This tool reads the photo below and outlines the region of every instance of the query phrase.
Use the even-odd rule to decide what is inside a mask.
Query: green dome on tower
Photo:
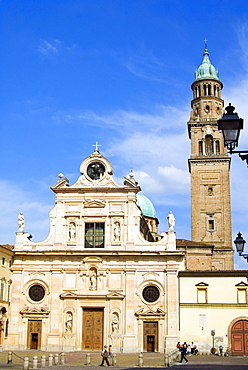
[[[218,70],[211,64],[209,57],[208,49],[206,43],[205,45],[204,56],[202,64],[199,66],[195,73],[195,81],[205,79],[212,79],[219,80]]]
[[[138,205],[142,212],[144,216],[152,218],[156,218],[157,220],[157,215],[154,207],[152,203],[147,197],[142,194],[137,194],[137,199],[136,204]]]

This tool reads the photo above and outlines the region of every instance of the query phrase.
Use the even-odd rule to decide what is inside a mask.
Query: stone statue
[[[18,216],[18,232],[24,232],[24,228],[25,224],[24,216],[22,212],[20,212],[20,214]]]
[[[90,278],[89,276],[90,282],[90,290],[96,290],[97,288],[97,277],[96,272],[93,268],[91,271],[90,269]]]
[[[112,326],[112,331],[113,333],[117,333],[119,330],[119,322],[118,315],[117,313],[113,313]]]
[[[74,222],[70,223],[69,228],[69,240],[75,239],[76,235],[76,227],[74,223],[72,223]]]
[[[167,216],[168,221],[169,231],[174,231],[175,222],[175,218],[172,212],[173,211],[170,211],[168,217]]]
[[[119,222],[115,222],[114,225],[114,241],[120,241],[120,224]]]
[[[72,327],[73,317],[71,312],[67,312],[66,317],[65,328],[66,332],[72,332]]]

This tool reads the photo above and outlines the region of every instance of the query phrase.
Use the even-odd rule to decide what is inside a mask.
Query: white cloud
[[[49,41],[47,40],[41,40],[41,44],[39,46],[39,51],[44,55],[49,57],[56,56],[63,52],[64,51],[68,51],[73,50],[76,46],[77,45],[73,45],[69,47],[67,46],[61,41],[57,39],[50,39]]]

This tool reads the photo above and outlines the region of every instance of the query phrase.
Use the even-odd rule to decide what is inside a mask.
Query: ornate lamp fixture
[[[241,256],[247,260],[248,262],[248,254],[245,254],[243,253],[245,244],[246,242],[243,238],[241,233],[239,232],[237,235],[236,239],[234,240],[235,246],[236,244],[236,249],[240,256]]]

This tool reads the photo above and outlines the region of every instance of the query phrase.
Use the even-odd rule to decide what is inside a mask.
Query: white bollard
[[[38,356],[33,356],[33,369],[38,369]]]
[[[53,354],[49,354],[49,358],[48,359],[49,365],[47,366],[53,366]]]
[[[65,355],[62,351],[61,356],[61,365],[64,365],[65,363]]]
[[[90,353],[87,353],[86,356],[86,365],[89,366],[90,366],[91,359],[90,358]]]
[[[58,365],[59,363],[59,356],[60,355],[56,354],[54,356],[54,365]]]
[[[138,362],[138,366],[141,367],[143,366],[143,355],[141,354],[139,354]]]
[[[8,360],[7,364],[13,363],[12,362],[12,352],[8,352]]]
[[[27,357],[24,358],[24,363],[23,370],[28,370],[29,368],[29,358]]]
[[[47,356],[43,355],[41,357],[41,367],[45,367],[46,365],[46,357]]]

